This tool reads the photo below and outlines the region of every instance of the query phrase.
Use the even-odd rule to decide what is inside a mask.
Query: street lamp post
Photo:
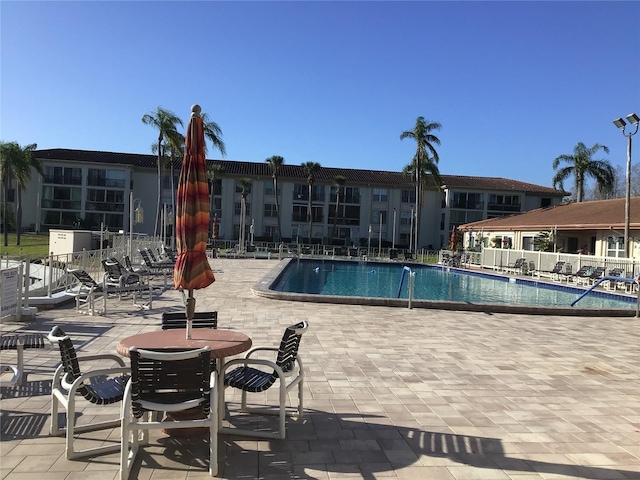
[[[393,224],[392,243],[392,249],[396,250],[395,249],[395,244],[396,224],[396,210],[394,207],[393,212]]]
[[[143,223],[144,216],[144,212],[141,206],[141,199],[134,199],[133,192],[130,192],[130,208],[129,212],[130,220],[129,236],[130,236],[129,254],[129,258],[132,259],[133,241],[133,230],[134,224]]]
[[[633,132],[625,133],[626,122],[621,117],[613,120],[615,126],[621,129],[622,133],[627,139],[627,152],[626,175],[625,211],[624,242],[626,258],[629,258],[631,251],[629,243],[630,217],[630,193],[631,161],[632,136],[636,134],[638,130],[640,119],[634,112],[626,116],[627,119],[630,124],[635,125],[635,129]]]

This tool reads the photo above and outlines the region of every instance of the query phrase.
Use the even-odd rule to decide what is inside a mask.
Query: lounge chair
[[[564,271],[559,274],[559,276],[564,277],[559,280],[561,281],[564,279],[568,284],[573,275],[572,271],[573,269],[572,264],[566,262]]]
[[[68,269],[67,272],[73,276],[77,281],[76,285],[69,289],[65,290],[66,294],[75,296],[76,300],[76,310],[93,316],[96,312],[96,300],[101,297],[103,298],[103,310],[99,313],[107,314],[107,297],[110,293],[119,295],[131,293],[133,297],[134,305],[145,308],[152,308],[152,285],[140,283],[121,286],[105,284],[101,285],[94,280],[87,272],[81,269]],[[138,305],[136,302],[138,293],[145,293],[148,292],[149,300],[148,304]],[[81,306],[84,302],[86,306],[86,311],[82,311]]]
[[[554,269],[548,270],[544,270],[538,271],[538,277],[542,273],[550,274],[548,275],[553,279],[558,278],[566,262],[562,261],[558,261],[553,268]]]
[[[605,267],[596,267],[593,271],[589,277],[589,284],[593,285],[597,281],[604,276],[605,271]]]
[[[583,266],[574,274],[567,280],[574,282],[578,285],[586,285],[593,269],[593,266]]]
[[[518,273],[522,274],[523,269],[525,265],[526,259],[527,258],[519,258],[512,264],[507,265],[505,270],[508,272]]]
[[[604,287],[608,290],[616,290],[620,282],[616,280],[607,280],[609,281],[603,283]],[[621,277],[624,272],[625,271],[621,268],[614,268],[609,270],[607,276],[612,277]]]

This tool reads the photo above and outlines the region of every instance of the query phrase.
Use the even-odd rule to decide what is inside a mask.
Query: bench
[[[17,354],[17,358],[16,365],[6,365],[0,364],[0,376],[4,376],[5,373],[12,372],[12,377],[8,380],[0,380],[0,386],[6,386],[21,385],[23,377],[23,350],[31,348],[45,348],[45,336],[41,333],[28,333],[26,334],[8,334],[0,335],[0,350],[16,350]]]

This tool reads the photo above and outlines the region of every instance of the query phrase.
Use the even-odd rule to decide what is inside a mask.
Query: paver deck
[[[366,479],[385,478],[453,480],[620,479],[640,479],[640,320],[632,317],[610,318],[502,314],[291,302],[254,297],[250,287],[277,265],[277,260],[212,259],[217,281],[205,290],[195,292],[197,311],[219,310],[219,328],[237,329],[251,336],[255,345],[279,343],[284,327],[304,319],[311,324],[300,345],[306,372],[304,418],[287,420],[287,440],[259,440],[227,435],[220,436],[220,477],[231,479]],[[0,478],[6,480],[112,480],[118,477],[118,455],[109,455],[68,462],[64,456],[64,439],[48,436],[51,378],[60,353],[49,348],[25,351],[25,369],[28,375],[21,387],[1,388]],[[119,338],[159,328],[162,311],[183,311],[181,294],[169,289],[153,302],[153,310],[133,310],[130,301],[109,300],[109,316],[78,315],[72,305],[40,312],[32,323],[0,325],[0,331],[48,332],[53,325],[61,325],[73,339],[80,353],[114,352]],[[202,438],[170,438],[153,433],[151,445],[140,452],[131,479],[210,479],[206,469],[207,446]],[[97,407],[78,400],[79,423],[118,414],[118,407]],[[120,429],[85,435],[83,443],[119,442]],[[248,398],[251,403],[275,401],[276,389]],[[228,389],[229,410],[236,410],[240,396]],[[2,352],[2,360],[12,361],[11,352]]]

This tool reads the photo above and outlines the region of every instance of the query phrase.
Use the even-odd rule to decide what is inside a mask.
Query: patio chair
[[[105,272],[103,285],[108,286],[123,287],[129,285],[133,285],[142,283],[141,275],[137,273],[128,272],[124,266],[115,258],[103,259],[102,262]]]
[[[129,273],[136,274],[143,276],[148,276],[150,273],[148,269],[141,265],[135,266],[133,265],[129,256],[124,254],[123,258],[124,266],[125,270]]]
[[[551,270],[542,270],[537,272],[540,277],[540,273],[545,273],[549,274],[549,275],[552,280],[558,277],[560,274],[566,262],[562,261],[558,261],[555,265]]]
[[[572,271],[573,269],[572,264],[566,262],[565,266],[564,271],[559,274],[559,278],[561,276],[562,278],[558,279],[561,283],[563,279],[568,283],[570,279],[573,275]]]
[[[81,306],[86,304],[86,312],[90,315],[94,315],[96,310],[95,307],[95,302],[97,298],[104,295],[103,287],[94,280],[85,270],[79,269],[68,269],[67,272],[73,276],[78,283],[70,288],[65,290],[65,294],[74,296],[76,301],[76,309],[79,313],[82,311]]]
[[[505,271],[509,272],[518,273],[522,273],[523,269],[525,266],[526,258],[519,258],[512,264],[508,264]]]
[[[217,453],[218,449],[217,420],[216,372],[210,372],[210,347],[181,351],[151,351],[132,347],[130,351],[131,367],[131,378],[125,388],[121,419],[121,435],[120,480],[128,480],[136,456],[140,447],[148,444],[149,440],[148,430],[195,428],[207,427],[209,440],[210,476],[217,475],[218,469]],[[158,413],[167,412],[169,417],[162,421],[151,420],[151,413]],[[180,412],[191,411],[180,420]],[[201,415],[192,415],[193,410],[197,410]]]
[[[409,251],[405,251],[404,254],[404,260],[414,260],[414,257],[413,252]]]
[[[165,312],[162,314],[161,325],[162,330],[186,328],[186,323],[187,321],[185,312]],[[209,312],[195,312],[192,321],[192,326],[195,328],[208,328],[217,329],[218,311],[211,311]]]
[[[582,266],[576,273],[571,276],[568,280],[574,282],[578,285],[586,285],[593,269],[593,266]]]
[[[607,280],[609,281],[603,283],[604,287],[608,290],[616,290],[620,282],[616,280]],[[614,268],[609,270],[607,276],[612,277],[621,277],[624,272],[624,269],[617,267],[619,268]]]
[[[594,269],[588,279],[588,283],[592,285],[596,283],[599,279],[603,277],[605,272],[605,267],[601,267],[599,266]]]
[[[92,431],[115,428],[120,424],[119,419],[99,422],[93,422],[80,426],[76,426],[76,399],[79,395],[91,403],[99,406],[114,404],[122,400],[130,368],[126,366],[122,358],[115,354],[82,355],[78,356],[70,338],[60,327],[54,326],[47,337],[50,342],[59,346],[61,357],[61,363],[57,368],[53,376],[51,398],[51,418],[50,435],[55,436],[66,435],[66,458],[70,459],[116,452],[121,448],[119,444],[80,450],[74,449],[74,438],[76,434]],[[102,368],[92,369],[83,373],[80,366],[88,362],[99,361],[102,366],[106,360],[112,361],[118,366],[110,368]],[[60,428],[59,423],[58,412],[60,404],[66,411],[66,428]]]
[[[157,261],[153,255],[150,249],[140,249],[139,252],[144,262],[146,267],[152,272],[163,272],[174,269],[174,263],[169,261]]]
[[[306,320],[286,328],[279,347],[257,346],[250,349],[243,358],[229,361],[221,366],[221,377],[225,378],[220,400],[221,412],[225,409],[224,389],[228,386],[241,389],[241,412],[279,415],[279,429],[274,432],[225,427],[220,429],[221,432],[263,438],[285,439],[286,433],[285,418],[288,414],[286,407],[287,393],[296,386],[298,387],[298,402],[297,413],[298,417],[303,417],[303,390],[304,376],[303,365],[298,351],[302,335],[308,330],[308,324]],[[270,388],[279,379],[279,409],[247,407],[247,392],[263,392]],[[262,351],[277,352],[277,357],[275,361],[251,357],[254,353]],[[260,370],[257,366],[267,367],[273,371]],[[237,367],[225,374],[229,367]]]

